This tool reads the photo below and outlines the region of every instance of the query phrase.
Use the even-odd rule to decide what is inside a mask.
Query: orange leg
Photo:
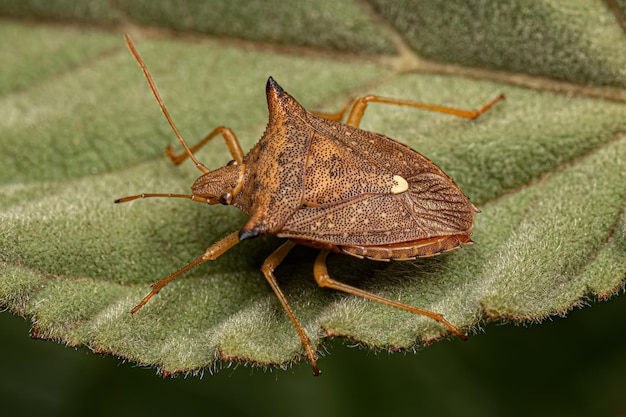
[[[222,134],[234,160],[238,163],[242,162],[244,156],[240,144],[231,129],[224,127],[218,127],[192,148],[190,149],[175,125],[165,105],[145,64],[135,47],[131,39],[125,34],[125,41],[130,51],[141,68],[148,83],[163,113],[179,141],[183,146],[185,150],[185,154],[176,156],[169,146],[167,150],[167,154],[175,164],[180,164],[187,156],[191,159],[199,170],[204,174],[211,171],[207,168],[196,159],[193,153],[195,151],[205,144],[211,139],[218,134]]]
[[[314,113],[317,115],[324,118],[335,121],[341,121],[348,109],[352,106],[346,124],[358,128],[369,103],[378,103],[402,106],[410,107],[447,114],[470,119],[475,119],[488,110],[496,103],[504,99],[504,95],[501,94],[490,101],[479,109],[475,110],[466,110],[417,102],[408,100],[389,98],[373,95],[369,95],[356,99],[352,99],[346,104],[342,110],[337,113],[328,114],[324,113]]]
[[[189,149],[192,154],[194,153],[207,143],[214,137],[221,134],[227,145],[234,160],[238,163],[242,163],[244,155],[242,149],[234,132],[229,127],[219,126],[196,144]],[[186,151],[180,154],[175,155],[171,146],[168,146],[167,150],[167,154],[174,164],[179,164],[186,159],[189,155]]]
[[[207,261],[214,260],[240,242],[239,237],[239,231],[230,234],[207,249],[204,254],[184,267],[155,283],[151,285],[152,289],[151,292],[144,297],[131,311],[131,314],[134,314],[140,309],[155,295],[164,287],[179,276],[193,268]]]
[[[287,241],[271,254],[264,262],[261,269],[268,282],[291,321],[297,332],[305,349],[308,358],[313,368],[315,377],[320,374],[316,364],[315,355],[311,345],[310,340],[303,327],[291,308],[283,292],[279,287],[273,272],[278,265],[284,260],[287,255],[296,244],[291,241]]]
[[[333,113],[313,112],[313,114],[326,119],[328,120],[340,122],[343,118],[348,109],[354,104],[356,100],[354,99],[350,99],[339,112],[335,113]]]
[[[330,288],[368,299],[374,301],[393,307],[429,317],[439,322],[444,325],[453,333],[459,336],[461,339],[466,340],[467,338],[459,329],[447,321],[441,314],[415,307],[386,298],[357,288],[337,281],[330,277],[327,270],[326,261],[329,251],[323,249],[316,259],[314,265],[314,276],[317,283],[320,287]]]

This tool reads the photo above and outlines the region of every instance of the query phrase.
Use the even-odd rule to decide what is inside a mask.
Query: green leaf
[[[540,44],[524,43],[524,63],[496,67],[483,60],[465,61],[460,51],[457,64],[540,74],[539,78],[418,61],[411,50],[413,35],[394,17],[392,3],[380,2],[371,10],[354,2],[342,2],[335,16],[329,16],[330,5],[321,1],[310,9],[313,33],[329,26],[333,41],[307,33],[303,25],[292,20],[308,11],[287,6],[276,12],[274,25],[239,16],[222,32],[198,27],[207,11],[176,7],[170,2],[136,3],[94,3],[82,9],[58,8],[48,14],[34,4],[6,2],[0,8],[4,14],[111,24],[122,15],[141,24],[264,41],[251,44],[197,36],[183,39],[139,30],[135,40],[182,135],[192,142],[222,124],[235,130],[244,149],[250,149],[262,134],[267,116],[263,85],[270,74],[308,109],[332,112],[352,97],[370,93],[468,109],[477,108],[501,92],[507,99],[475,121],[424,111],[380,105],[370,105],[361,127],[386,134],[422,152],[447,172],[482,210],[475,222],[474,245],[442,256],[409,262],[378,263],[331,254],[328,267],[333,278],[403,302],[442,313],[454,324],[471,332],[488,320],[539,321],[595,299],[606,299],[622,287],[626,271],[626,96],[616,71],[623,71],[624,40],[614,41],[620,26],[602,24],[611,13],[601,7],[568,9],[595,19],[568,21],[568,10],[551,8],[551,14],[540,13],[551,4],[543,1],[526,10],[529,27],[540,27],[563,56],[544,56]],[[232,207],[209,207],[181,200],[155,199],[115,205],[113,199],[143,192],[186,193],[199,172],[190,163],[175,167],[164,156],[165,146],[177,143],[120,35],[84,28],[3,21],[0,26],[3,39],[21,40],[0,43],[0,114],[0,307],[33,318],[33,335],[115,355],[159,368],[164,374],[193,372],[234,361],[284,367],[304,355],[300,340],[258,268],[281,241],[272,237],[244,241],[215,261],[202,265],[167,287],[134,317],[128,311],[147,293],[150,284],[198,257],[208,246],[243,225],[247,217]],[[299,246],[276,271],[279,283],[319,352],[328,337],[343,336],[375,349],[413,349],[447,334],[434,320],[317,287],[311,271],[316,251]],[[463,47],[459,39],[472,39],[489,54],[514,53],[525,32],[508,39],[494,35],[481,38],[477,28],[471,38],[434,35],[432,52],[414,48],[433,60],[451,61],[446,48]],[[225,145],[216,140],[198,152],[197,158],[212,169],[231,159]],[[368,58],[324,52],[327,48],[381,55]],[[281,49],[267,42],[290,43],[321,49]],[[374,14],[378,9],[398,28],[397,35]],[[488,27],[498,9],[491,9],[476,27]],[[350,38],[350,21],[369,33]],[[552,81],[546,77],[598,85],[594,88]],[[254,9],[240,7],[231,11],[254,17]],[[589,59],[575,60],[570,51],[583,51]],[[572,73],[555,71],[568,64]],[[397,11],[417,7],[407,3]],[[402,54],[389,58],[396,48]]]
[[[579,83],[625,87],[626,47],[623,40],[623,32],[610,10],[584,0],[557,2],[546,0],[527,2],[515,0],[492,1],[438,0],[426,2],[418,7],[417,13],[406,12],[412,8],[412,0],[391,1],[387,0],[371,0],[383,15],[389,19],[409,45],[423,57],[462,65],[526,73]]]

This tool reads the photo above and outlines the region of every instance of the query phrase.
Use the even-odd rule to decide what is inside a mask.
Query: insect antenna
[[[154,82],[146,66],[135,47],[132,41],[128,35],[124,35],[125,41],[130,51],[141,68],[156,99],[163,113],[176,136],[184,148],[186,152],[199,170],[203,172],[203,175],[211,171],[198,161],[197,160],[178,130],[169,114],[167,109],[162,100]]]
[[[194,195],[181,194],[163,193],[153,193],[149,194],[144,193],[137,195],[129,196],[114,200],[114,203],[123,203],[131,201],[138,199],[147,198],[159,197],[172,198],[177,198],[190,199],[190,200],[202,203],[208,203],[208,200],[206,198]]]

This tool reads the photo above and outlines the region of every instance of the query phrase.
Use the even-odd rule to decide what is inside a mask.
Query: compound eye
[[[234,160],[230,160],[227,164],[227,166],[236,165],[237,163],[238,162]]]
[[[232,202],[232,197],[231,193],[226,193],[222,195],[221,195],[219,199],[220,204],[225,205],[230,205]]]

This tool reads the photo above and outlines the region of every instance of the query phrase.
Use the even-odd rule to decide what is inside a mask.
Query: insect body
[[[173,123],[146,68],[130,40],[126,37],[127,44],[143,70],[162,110],[186,152],[176,156],[169,147],[168,154],[177,165],[188,156],[203,173],[192,186],[192,195],[170,194],[143,194],[116,200],[122,202],[148,197],[177,197],[210,204],[233,205],[249,215],[247,223],[206,250],[204,254],[186,266],[152,285],[152,291],[130,312],[135,313],[166,285],[185,272],[206,261],[215,259],[243,240],[264,235],[274,235],[289,239],[267,258],[261,269],[298,333],[315,374],[319,374],[310,340],[278,285],[273,272],[296,244],[322,249],[312,267],[318,286],[332,288],[433,318],[461,337],[466,337],[440,314],[394,301],[342,283],[330,277],[326,267],[326,259],[330,251],[380,261],[407,260],[439,254],[471,243],[473,217],[477,210],[451,178],[425,157],[406,146],[378,134],[362,130],[358,126],[368,103],[375,102],[421,108],[469,118],[476,118],[504,96],[500,96],[474,112],[374,96],[367,96],[350,103],[336,115],[321,115],[308,112],[270,77],[266,89],[270,119],[263,137],[245,157],[233,131],[220,126],[192,148],[188,147]],[[224,167],[211,171],[196,160],[193,152],[219,134],[224,138],[234,159]],[[350,108],[346,124],[338,122]]]

